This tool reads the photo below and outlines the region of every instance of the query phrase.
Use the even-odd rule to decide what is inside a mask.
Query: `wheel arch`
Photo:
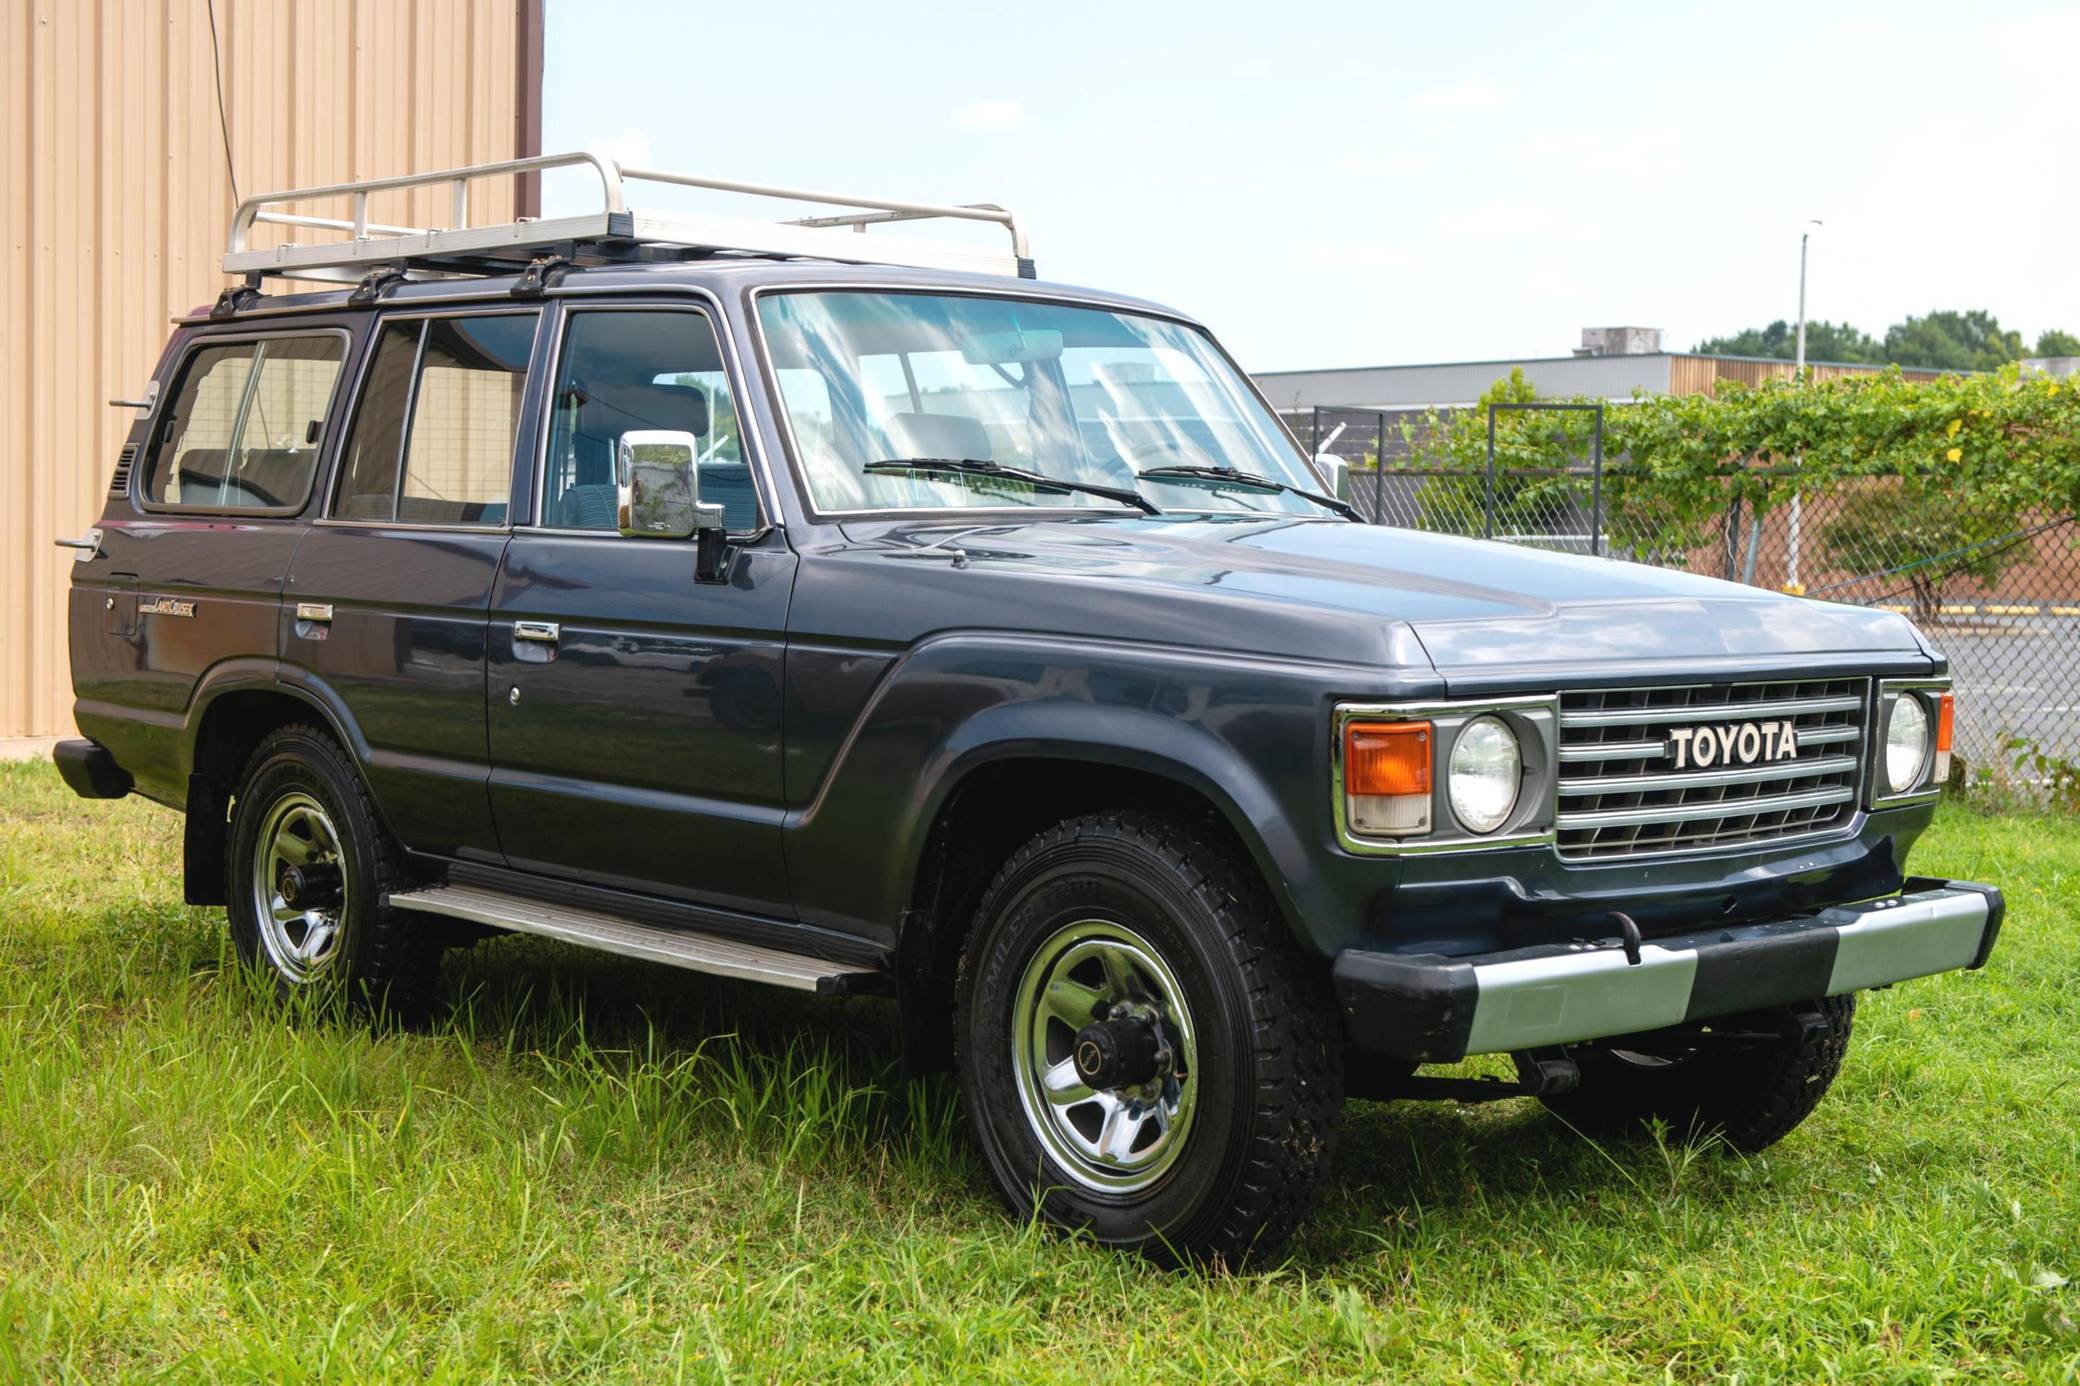
[[[1288,929],[1304,948],[1310,947],[1274,851],[1251,814],[1253,795],[1238,798],[1223,780],[1144,742],[1021,738],[987,743],[960,757],[937,781],[908,859],[911,866],[896,949],[897,987],[902,1008],[907,1062],[912,1071],[933,1071],[949,1066],[952,1049],[952,1001],[956,967],[980,895],[1003,862],[1027,839],[1066,819],[1105,809],[1137,810],[1184,822],[1219,846],[1241,852],[1262,881]]]
[[[302,721],[323,726],[358,763],[361,758],[340,711],[306,690],[279,682],[268,672],[227,670],[211,680],[191,705],[187,739],[184,841],[184,900],[193,905],[224,905],[228,898],[224,863],[231,805],[242,769],[262,740],[281,728]]]

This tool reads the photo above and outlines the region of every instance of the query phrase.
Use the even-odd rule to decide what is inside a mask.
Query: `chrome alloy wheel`
[[[1152,1185],[1176,1161],[1190,1133],[1196,1096],[1197,1054],[1189,1009],[1173,972],[1144,939],[1120,925],[1092,918],[1065,925],[1044,942],[1022,974],[1016,994],[1011,1041],[1015,1076],[1027,1121],[1046,1149],[1077,1181],[1095,1190],[1127,1194]]]
[[[290,983],[307,983],[331,964],[338,951],[341,921],[348,903],[339,835],[324,807],[311,795],[290,791],[274,802],[263,822],[253,856],[252,887],[261,943],[277,971]]]

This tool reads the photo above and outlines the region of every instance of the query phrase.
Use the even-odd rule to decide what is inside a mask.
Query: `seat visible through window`
[[[615,453],[619,438],[627,432],[664,431],[687,433],[695,440],[701,500],[723,505],[725,526],[738,532],[758,526],[758,503],[742,452],[738,421],[712,328],[703,315],[685,310],[595,310],[572,314],[555,386],[543,512],[544,524],[567,529],[614,530],[616,522]]]

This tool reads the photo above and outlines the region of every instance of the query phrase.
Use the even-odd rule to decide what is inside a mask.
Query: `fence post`
[[[1487,459],[1485,484],[1483,537],[1490,540],[1494,537],[1494,510],[1496,479],[1496,406],[1491,403],[1488,414]]]
[[[1591,552],[1593,556],[1603,556],[1602,521],[1602,475],[1604,462],[1603,435],[1604,405],[1600,401],[1595,407],[1592,479]]]
[[[1375,462],[1375,494],[1373,512],[1373,523],[1384,524],[1384,465],[1386,446],[1386,414],[1381,410],[1377,415]]]

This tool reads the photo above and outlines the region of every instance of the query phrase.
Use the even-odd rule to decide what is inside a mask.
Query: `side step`
[[[516,932],[540,935],[581,946],[703,973],[831,995],[870,993],[887,990],[886,974],[869,966],[820,959],[721,937],[648,926],[598,912],[534,900],[476,886],[452,885],[391,894],[388,901],[393,907],[443,915]]]

